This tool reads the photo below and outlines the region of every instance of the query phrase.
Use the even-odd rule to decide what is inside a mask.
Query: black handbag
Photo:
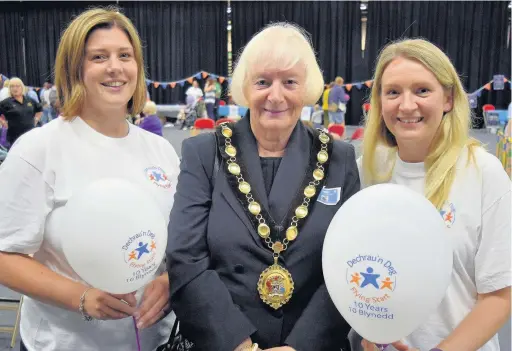
[[[178,329],[179,325],[179,321],[177,319],[174,323],[168,342],[158,347],[155,351],[193,351],[194,344],[186,339],[182,336]]]

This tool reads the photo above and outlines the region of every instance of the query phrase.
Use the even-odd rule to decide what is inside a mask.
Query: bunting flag
[[[504,82],[508,82],[508,79],[506,78],[504,78]]]
[[[160,86],[164,89],[166,89],[168,85],[168,83],[160,83]]]
[[[196,79],[201,79],[202,78],[202,74],[201,73],[197,73],[195,76]]]
[[[202,74],[202,78],[204,79],[208,77],[208,73],[203,71]]]
[[[190,77],[186,79],[187,82],[191,84],[192,84],[194,79],[192,78],[194,77]]]
[[[158,88],[160,84],[159,82],[153,82],[153,86],[156,88]]]
[[[359,83],[355,83],[356,88],[360,90],[361,90],[361,89],[363,85],[364,84]]]
[[[176,84],[176,82],[172,82],[168,84],[172,87],[170,88],[175,88]]]
[[[186,81],[179,81],[178,83],[182,88],[184,86],[185,82]]]
[[[373,81],[369,80],[367,82],[366,80],[364,84],[369,88],[371,88],[371,87],[373,83]]]
[[[491,88],[491,84],[489,83],[488,83],[484,85],[484,89],[488,90],[488,92]]]
[[[38,87],[36,87],[35,90],[38,91],[41,89]]]
[[[345,86],[346,90],[350,92],[352,88],[352,84],[346,84]]]
[[[223,81],[224,83],[225,77],[220,76],[219,78],[218,76],[218,80],[222,85]]]

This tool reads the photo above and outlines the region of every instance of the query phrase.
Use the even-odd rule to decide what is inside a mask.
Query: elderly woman
[[[337,311],[329,296],[323,279],[321,257],[323,242],[329,223],[339,207],[360,188],[353,146],[340,142],[334,142],[328,134],[307,128],[299,121],[303,106],[316,103],[323,91],[323,79],[310,42],[301,28],[288,24],[278,23],[265,28],[249,42],[240,57],[233,76],[232,95],[236,103],[249,107],[248,115],[235,124],[222,124],[215,134],[202,134],[184,141],[182,151],[182,161],[174,207],[171,213],[167,254],[171,288],[171,305],[179,320],[182,337],[194,344],[193,350],[255,350],[260,349],[314,351],[339,351],[346,341],[349,327]]]
[[[22,307],[20,332],[22,340],[21,350],[35,351],[88,350],[136,350],[137,340],[132,318],[135,318],[140,329],[141,351],[152,351],[169,336],[170,330],[162,319],[168,311],[169,281],[163,265],[159,274],[143,289],[134,294],[114,295],[88,285],[73,269],[62,249],[63,236],[77,236],[73,231],[62,232],[60,224],[66,214],[64,210],[69,199],[95,181],[105,178],[125,179],[142,188],[154,198],[163,214],[170,213],[178,170],[178,157],[170,144],[164,139],[127,123],[124,117],[128,114],[135,115],[141,111],[146,99],[146,91],[142,50],[139,37],[130,20],[115,9],[93,9],[83,13],[73,20],[62,36],[57,53],[55,69],[56,83],[62,105],[61,116],[52,122],[26,133],[11,149],[0,170],[0,283],[27,296]]]
[[[8,124],[7,137],[7,142],[11,145],[23,134],[35,127],[42,114],[42,106],[36,101],[24,94],[25,86],[20,78],[12,78],[9,82],[9,97],[0,102],[0,115],[4,115]]]
[[[143,113],[143,117],[137,120],[136,122],[141,128],[146,130],[157,135],[162,136],[162,123],[160,119],[157,114],[157,108],[156,104],[152,101],[147,101],[144,106],[142,113]]]

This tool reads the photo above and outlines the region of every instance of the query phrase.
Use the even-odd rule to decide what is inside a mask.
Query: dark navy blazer
[[[354,146],[340,141],[334,142],[329,171],[324,187],[329,188],[341,188],[341,197],[337,203],[329,205],[316,201],[310,208],[310,212],[297,238],[280,257],[280,263],[291,272],[296,287],[291,300],[277,311],[261,302],[257,289],[257,283],[261,272],[273,263],[272,255],[255,230],[229,184],[222,163],[213,185],[211,181],[216,154],[214,134],[208,132],[183,141],[181,167],[174,204],[170,217],[167,259],[171,290],[171,305],[179,320],[182,334],[196,345],[196,350],[233,351],[244,339],[251,337],[262,349],[288,345],[299,351],[339,351],[345,344],[350,327],[339,314],[328,294],[323,278],[321,257],[324,238],[331,219],[342,204],[360,188]],[[238,155],[247,169],[246,180],[251,184],[253,193],[269,211],[278,224],[283,220],[296,193],[304,190],[299,188],[308,165],[313,135],[301,122],[297,123],[289,141],[268,197],[266,193],[256,141],[247,116],[235,124],[234,132],[237,138]],[[283,223],[283,231],[290,223]]]

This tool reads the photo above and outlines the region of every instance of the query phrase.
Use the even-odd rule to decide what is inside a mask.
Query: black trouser
[[[9,128],[7,130],[7,141],[9,142],[10,146],[11,147],[12,147],[15,141],[22,135],[33,128],[31,127],[27,127],[29,128],[13,128],[15,129]]]

